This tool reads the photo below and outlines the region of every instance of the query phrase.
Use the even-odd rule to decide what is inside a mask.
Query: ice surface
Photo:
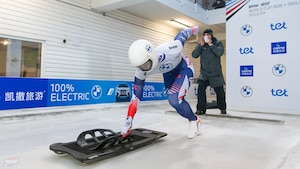
[[[75,107],[66,107],[59,109],[40,109],[21,111],[2,112],[2,117],[0,130],[0,168],[17,169],[75,169],[79,168],[92,169],[171,169],[273,169],[300,169],[300,147],[300,115],[287,115],[228,111],[228,114],[243,117],[250,117],[281,120],[286,122],[282,124],[272,124],[243,120],[232,120],[228,118],[204,118],[200,136],[190,140],[186,137],[188,124],[186,120],[173,111],[166,100],[157,102],[142,102],[133,122],[133,128],[147,128],[168,133],[168,135],[153,144],[119,156],[87,165],[80,162],[67,155],[58,155],[49,150],[49,145],[58,142],[68,142],[76,140],[79,133],[85,130],[97,128],[106,128],[118,132],[125,120],[127,109],[127,103],[120,103],[104,105],[95,105]],[[218,109],[208,109],[207,114],[220,114]],[[19,117],[16,115],[25,115],[33,113],[44,115]],[[195,108],[195,101],[191,101],[191,107]],[[7,118],[10,112],[12,117]]]

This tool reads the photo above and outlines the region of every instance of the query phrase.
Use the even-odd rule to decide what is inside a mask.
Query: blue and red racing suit
[[[150,71],[142,71],[141,69],[137,69],[135,73],[133,96],[128,108],[127,117],[131,117],[133,119],[136,112],[142,96],[145,79],[150,75],[158,73],[162,73],[163,75],[165,88],[167,89],[168,99],[171,106],[174,107],[179,114],[190,121],[198,120],[194,114],[188,102],[184,98],[186,93],[189,88],[194,76],[194,69],[192,63],[187,56],[182,53],[184,44],[191,35],[198,31],[198,27],[190,27],[192,28],[187,28],[179,32],[173,41],[162,44],[156,47],[155,49],[158,55],[158,62],[157,66]]]

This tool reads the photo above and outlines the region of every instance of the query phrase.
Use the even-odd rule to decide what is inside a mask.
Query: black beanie
[[[206,29],[203,31],[203,35],[206,33],[211,34],[209,35],[213,36],[213,32],[212,29]]]

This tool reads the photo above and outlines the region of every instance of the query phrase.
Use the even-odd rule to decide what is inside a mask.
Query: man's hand
[[[205,45],[204,36],[201,37],[199,42],[201,46],[204,46]]]
[[[201,37],[199,42],[201,46],[204,46],[206,42],[209,46],[213,45],[211,36],[207,36],[207,40],[209,41],[205,42],[204,37],[203,35],[202,37]]]
[[[210,36],[208,36],[208,42],[207,43],[209,46],[213,45],[212,41],[212,37]]]

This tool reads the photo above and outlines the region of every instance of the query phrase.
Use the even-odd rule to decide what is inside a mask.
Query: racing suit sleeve
[[[182,43],[183,47],[188,38],[192,36],[192,35],[196,35],[199,31],[199,26],[192,26],[194,27],[187,28],[179,32],[174,39],[174,40],[178,40]]]
[[[145,80],[142,80],[136,77],[135,77],[134,81],[133,94],[131,101],[129,105],[128,110],[127,117],[131,117],[133,119],[135,114],[136,114],[138,106],[142,97],[143,89],[144,84]]]

